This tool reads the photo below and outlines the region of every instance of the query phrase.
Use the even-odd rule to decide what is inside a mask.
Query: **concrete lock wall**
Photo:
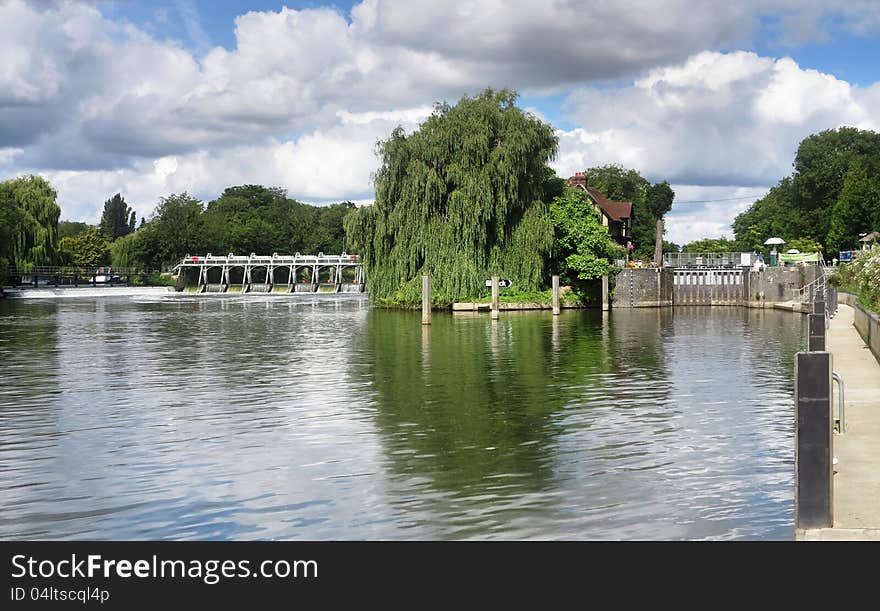
[[[757,308],[770,307],[776,303],[790,302],[799,299],[799,289],[815,280],[818,269],[812,265],[803,267],[767,268],[760,271],[743,270],[740,274],[729,273],[725,275],[711,270],[680,270],[676,271],[671,268],[655,269],[623,269],[617,277],[614,299],[614,307],[653,307],[673,305],[744,305]]]
[[[671,269],[623,269],[617,277],[614,300],[614,307],[653,307],[673,305],[673,282]]]
[[[787,267],[769,268],[759,271],[749,271],[749,275],[747,299],[749,307],[760,307],[794,300],[799,298],[798,291],[801,287],[807,285],[815,280],[817,276],[817,268],[813,266],[806,266],[802,267]]]

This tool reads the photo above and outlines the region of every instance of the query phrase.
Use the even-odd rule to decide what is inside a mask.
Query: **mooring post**
[[[601,289],[602,293],[601,298],[601,307],[602,311],[609,311],[609,279],[607,275],[603,275],[601,281]]]
[[[826,349],[825,324],[825,317],[824,313],[811,313],[809,316],[809,324],[808,347],[808,351],[823,351]]]
[[[552,275],[552,315],[560,315],[560,297],[559,293],[560,289],[559,282],[559,275]]]
[[[499,276],[492,276],[491,281],[491,319],[498,319],[499,315]]]
[[[431,275],[422,275],[422,325],[431,325],[431,317],[432,313],[431,308]]]
[[[800,352],[796,354],[795,367],[795,448],[796,452],[795,489],[795,528],[800,529],[832,527],[833,523],[833,458],[832,433],[834,424],[832,410],[832,358],[829,352]]]

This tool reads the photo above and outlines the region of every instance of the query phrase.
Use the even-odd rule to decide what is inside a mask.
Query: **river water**
[[[434,314],[433,326],[421,327],[419,313],[373,309],[360,296],[172,296],[0,301],[0,539],[791,539],[793,535],[793,354],[804,346],[803,319],[790,313],[733,307],[582,311],[505,314],[494,324],[486,314]]]

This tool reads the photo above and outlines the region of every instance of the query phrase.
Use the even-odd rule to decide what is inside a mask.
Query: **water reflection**
[[[0,538],[332,539],[370,538],[790,538],[792,497],[791,364],[803,341],[803,324],[789,313],[717,308],[576,311],[506,314],[493,323],[486,315],[435,315],[431,326],[421,326],[418,313],[370,309],[361,298],[329,296],[314,298],[173,296],[164,298],[0,303],[0,359],[4,364],[0,396]]]

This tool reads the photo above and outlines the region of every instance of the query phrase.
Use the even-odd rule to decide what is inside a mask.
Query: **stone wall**
[[[673,278],[671,269],[623,269],[616,278],[615,292],[613,302],[613,307],[648,307],[669,306],[673,305]]]
[[[799,299],[798,289],[802,286],[807,285],[815,280],[817,273],[817,268],[813,265],[803,267],[784,267],[766,268],[760,271],[748,271],[748,280],[743,284],[749,307],[760,307],[771,306],[775,303],[783,303]]]
[[[775,304],[789,302],[799,299],[798,288],[814,281],[818,270],[813,265],[804,267],[788,267],[766,268],[760,271],[748,271],[743,273],[742,289],[743,305],[756,308],[771,307]],[[620,308],[635,307],[653,307],[675,305],[674,300],[673,271],[669,268],[662,269],[624,269],[618,274],[613,302],[614,307]],[[725,300],[730,303],[732,298],[728,295]]]

